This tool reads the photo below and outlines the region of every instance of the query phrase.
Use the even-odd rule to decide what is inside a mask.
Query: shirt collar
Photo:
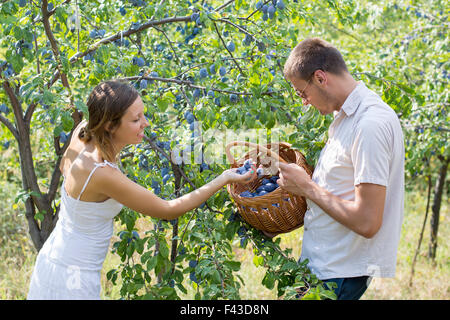
[[[366,88],[365,84],[363,82],[359,81],[357,85],[349,95],[342,106],[339,112],[335,112],[335,118],[338,114],[343,113],[347,114],[346,115],[346,116],[350,116],[356,111],[360,104],[363,98],[364,92]]]

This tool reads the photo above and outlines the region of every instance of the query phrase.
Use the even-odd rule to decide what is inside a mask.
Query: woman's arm
[[[195,190],[179,198],[171,200],[165,200],[158,197],[152,192],[128,179],[124,174],[113,168],[106,167],[96,171],[91,180],[103,194],[116,200],[125,206],[135,211],[145,215],[167,220],[172,220],[199,206],[224,186],[228,183],[235,182],[247,183],[256,178],[256,169],[244,175],[237,174],[234,169],[226,170],[219,176],[210,182]]]

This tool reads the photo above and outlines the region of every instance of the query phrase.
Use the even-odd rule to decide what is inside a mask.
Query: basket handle
[[[279,156],[279,155],[263,146],[249,142],[245,141],[235,141],[228,144],[225,149],[226,155],[228,160],[232,166],[236,166],[237,165],[236,161],[231,154],[230,149],[235,146],[240,145],[245,146],[252,147],[258,150],[266,151],[268,156],[272,157],[273,158],[279,162],[287,163],[288,162],[283,159]],[[281,142],[280,145],[282,144]]]

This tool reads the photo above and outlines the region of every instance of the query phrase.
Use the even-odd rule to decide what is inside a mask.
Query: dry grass
[[[393,299],[446,300],[450,298],[450,265],[448,241],[450,232],[449,223],[449,207],[444,197],[441,209],[438,244],[436,259],[434,262],[427,258],[428,248],[430,237],[429,217],[428,219],[420,251],[415,266],[414,276],[412,280],[412,284],[410,287],[411,271],[411,267],[415,252],[417,247],[426,207],[423,198],[418,198],[416,194],[406,196],[406,209],[397,259],[397,268],[396,277],[392,279],[374,279],[362,299],[381,299],[386,300]]]

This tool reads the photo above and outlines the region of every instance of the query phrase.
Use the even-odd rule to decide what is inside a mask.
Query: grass
[[[416,263],[412,286],[409,286],[411,271],[411,267],[415,252],[417,247],[426,207],[424,196],[419,197],[419,194],[407,194],[405,201],[406,207],[397,259],[397,268],[396,277],[392,279],[374,279],[362,299],[417,299],[421,300],[432,299],[450,299],[450,266],[448,241],[449,237],[449,207],[445,197],[442,202],[439,227],[438,247],[435,261],[430,261],[427,257],[430,234],[429,217],[428,219],[420,251]]]
[[[417,245],[425,211],[425,204],[424,197],[418,192],[406,194],[406,207],[401,239],[399,245],[396,277],[392,279],[383,279],[375,278],[361,299],[368,300],[389,299],[414,300],[439,299],[446,300],[450,298],[450,267],[449,250],[447,240],[450,234],[448,216],[449,205],[444,200],[441,209],[441,218],[439,232],[437,256],[434,263],[427,258],[429,235],[429,220],[427,224],[419,256],[416,263],[413,285],[409,286],[412,262]],[[28,235],[26,223],[21,205],[14,205],[14,195],[19,191],[11,184],[1,181],[1,189],[7,191],[0,194],[0,299],[25,299],[27,294],[29,281],[35,261],[36,254]],[[242,264],[240,274],[244,280],[245,284],[240,291],[241,299],[254,300],[277,299],[276,289],[269,290],[260,283],[266,271],[261,267],[255,267],[252,262],[253,256],[252,249],[250,245],[245,249],[239,248],[239,242],[235,243],[235,256]],[[108,253],[102,272],[102,299],[120,299],[120,285],[114,286],[106,278],[106,273],[120,264],[120,258],[116,255]],[[292,248],[294,257],[299,257],[301,250],[302,228],[288,234],[281,235],[283,248]],[[181,297],[185,299],[193,299],[193,290],[189,290],[188,294]],[[148,226],[144,223],[139,226],[144,231]],[[116,224],[116,230],[121,227]],[[111,244],[117,239],[113,238]],[[186,287],[190,286],[186,281]]]

